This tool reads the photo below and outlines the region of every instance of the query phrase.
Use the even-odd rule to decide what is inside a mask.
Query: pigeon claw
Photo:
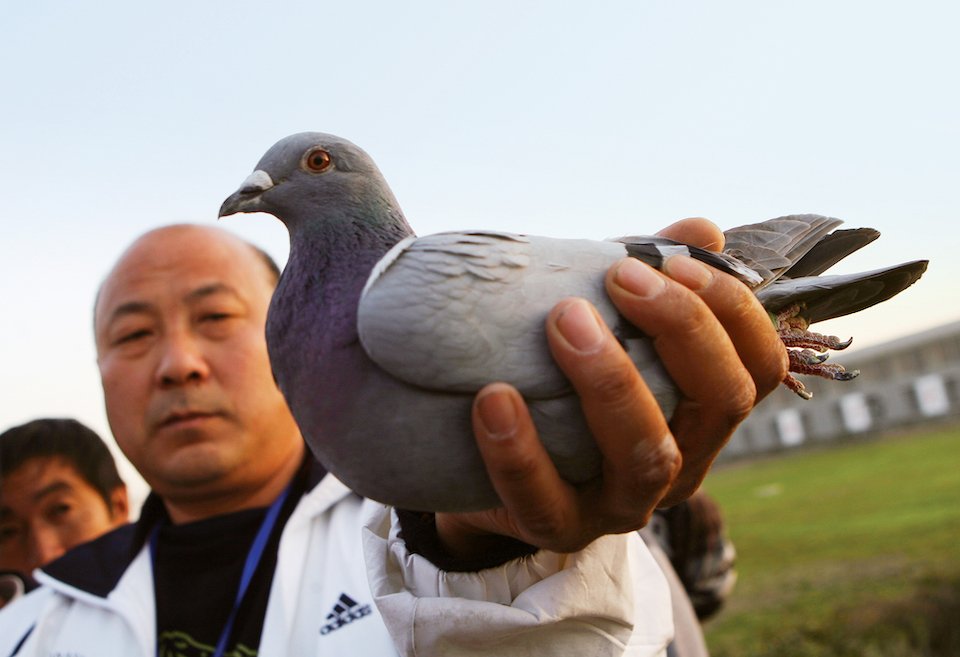
[[[787,347],[794,347],[808,349],[813,349],[819,352],[824,352],[828,350],[844,350],[852,344],[852,337],[846,340],[842,340],[836,336],[829,336],[809,331],[809,322],[802,315],[803,306],[799,304],[793,304],[780,311],[775,318],[776,327],[781,339]]]
[[[818,353],[810,349],[805,349],[801,350],[788,350],[791,361],[795,360],[798,362],[808,366],[815,365],[825,362],[829,358],[829,354],[825,353]]]
[[[847,371],[842,365],[834,363],[827,363],[805,357],[802,352],[795,350],[788,350],[789,360],[789,371],[797,374],[814,375],[833,380],[850,380],[859,375],[859,370]]]
[[[813,397],[813,393],[806,389],[803,383],[789,373],[788,373],[783,380],[783,384],[803,399],[808,400]]]
[[[842,350],[851,345],[853,339],[841,340],[835,336],[828,336],[808,331],[808,321],[801,315],[802,306],[797,303],[777,313],[776,320],[778,333],[787,350],[789,361],[788,374],[783,381],[784,385],[804,399],[809,399],[813,396],[793,374],[812,375],[832,380],[847,381],[857,377],[860,370],[847,371],[842,365],[834,363],[826,363],[829,357],[828,350]]]
[[[796,347],[808,349],[815,349],[821,352],[828,350],[844,350],[852,344],[852,338],[842,341],[836,336],[828,336],[802,329],[792,328],[786,328],[779,331],[781,339],[787,347]]]
[[[830,378],[841,381],[848,381],[854,379],[860,375],[860,370],[853,370],[849,371],[843,370],[833,374]]]

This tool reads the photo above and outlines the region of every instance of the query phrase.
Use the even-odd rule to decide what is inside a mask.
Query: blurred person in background
[[[120,477],[113,457],[105,442],[92,430],[73,419],[38,419],[9,429],[0,435],[0,574],[0,606],[34,586],[31,575],[34,570],[54,560],[73,547],[127,523],[129,511],[126,486]]]
[[[648,527],[655,532],[659,541],[681,581],[699,620],[704,621],[716,615],[723,606],[734,588],[737,578],[735,566],[736,550],[726,531],[724,520],[718,503],[702,489],[681,503],[670,508],[657,510]]]

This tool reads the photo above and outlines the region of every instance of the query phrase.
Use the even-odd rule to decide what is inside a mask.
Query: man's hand
[[[498,509],[464,514],[436,514],[439,539],[452,556],[468,558],[487,548],[492,535],[509,536],[541,548],[563,552],[578,551],[601,535],[627,532],[643,527],[656,507],[673,505],[696,491],[717,454],[757,401],[774,389],[786,374],[787,355],[767,315],[751,292],[734,278],[685,257],[674,256],[665,263],[665,275],[631,258],[612,266],[606,278],[607,291],[622,314],[652,339],[659,356],[681,391],[681,400],[669,422],[625,352],[587,301],[572,298],[560,302],[548,316],[547,333],[553,356],[579,394],[587,420],[604,458],[602,478],[596,484],[575,487],[561,479],[540,442],[521,395],[509,385],[496,383],[483,388],[475,400],[472,423],[489,475],[504,505]],[[679,221],[660,233],[677,240],[718,251],[723,246],[723,233],[705,219]]]

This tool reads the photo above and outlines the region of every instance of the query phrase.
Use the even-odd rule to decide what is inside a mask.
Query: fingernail
[[[668,276],[692,290],[698,290],[707,286],[714,277],[709,267],[691,258],[685,256],[675,255],[667,259],[664,265],[664,271]]]
[[[637,260],[629,258],[621,261],[616,268],[614,278],[615,282],[626,291],[636,296],[643,297],[653,297],[665,288],[666,284],[665,280],[651,268]]]
[[[494,439],[501,439],[510,437],[515,434],[517,423],[517,412],[511,395],[505,391],[494,389],[481,396],[477,401],[478,416],[488,437]]]
[[[581,352],[589,352],[598,348],[602,343],[604,336],[599,320],[595,313],[583,299],[572,299],[560,313],[556,320],[556,326],[560,333],[573,348]]]

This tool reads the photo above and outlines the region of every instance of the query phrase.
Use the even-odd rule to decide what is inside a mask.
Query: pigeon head
[[[292,233],[319,223],[339,224],[344,221],[380,222],[394,220],[398,217],[405,226],[398,204],[378,168],[367,153],[349,141],[332,135],[315,132],[305,132],[289,136],[279,141],[264,154],[254,171],[222,205],[219,212],[220,217],[238,213],[262,212],[272,214],[282,221]]]

